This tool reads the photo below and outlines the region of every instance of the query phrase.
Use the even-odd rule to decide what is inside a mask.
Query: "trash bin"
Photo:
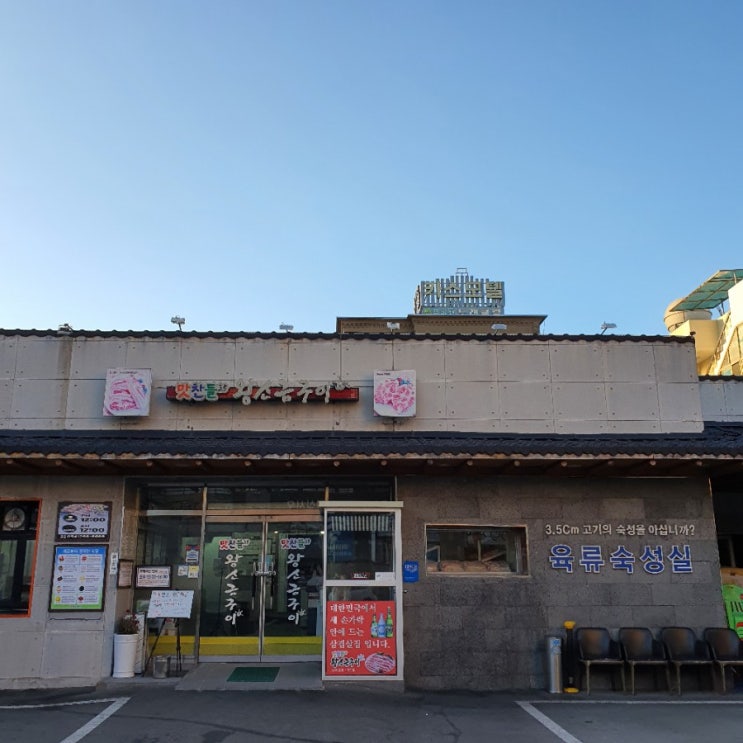
[[[548,691],[551,693],[562,693],[562,641],[560,637],[556,636],[550,636],[546,638],[547,654],[548,682]]]
[[[163,679],[168,677],[170,660],[169,656],[162,655],[153,657],[153,670],[152,674],[153,678]]]

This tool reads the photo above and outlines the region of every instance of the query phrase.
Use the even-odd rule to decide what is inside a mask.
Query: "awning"
[[[743,269],[727,269],[718,271],[692,292],[668,310],[672,312],[679,311],[690,311],[700,309],[712,309],[722,304],[728,297],[729,289],[743,279]]]

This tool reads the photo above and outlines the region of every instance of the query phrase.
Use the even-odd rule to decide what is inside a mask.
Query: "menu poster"
[[[396,615],[394,601],[328,601],[326,605],[325,654],[325,676],[395,676],[397,672],[397,646],[394,622]]]
[[[111,507],[113,503],[109,502],[78,503],[64,502],[59,504],[58,511],[56,537],[56,542],[69,541],[81,542],[86,541],[107,541],[109,536]]]
[[[49,611],[99,611],[103,610],[107,546],[55,546]]]

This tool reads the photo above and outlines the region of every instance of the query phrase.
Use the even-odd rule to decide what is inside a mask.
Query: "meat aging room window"
[[[526,529],[522,527],[503,527],[471,525],[427,525],[426,530],[426,557],[427,573],[521,575],[528,574],[526,547]]]

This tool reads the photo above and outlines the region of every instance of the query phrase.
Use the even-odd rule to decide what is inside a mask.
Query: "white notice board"
[[[147,613],[149,618],[190,618],[194,591],[192,590],[153,590],[151,596]]]

